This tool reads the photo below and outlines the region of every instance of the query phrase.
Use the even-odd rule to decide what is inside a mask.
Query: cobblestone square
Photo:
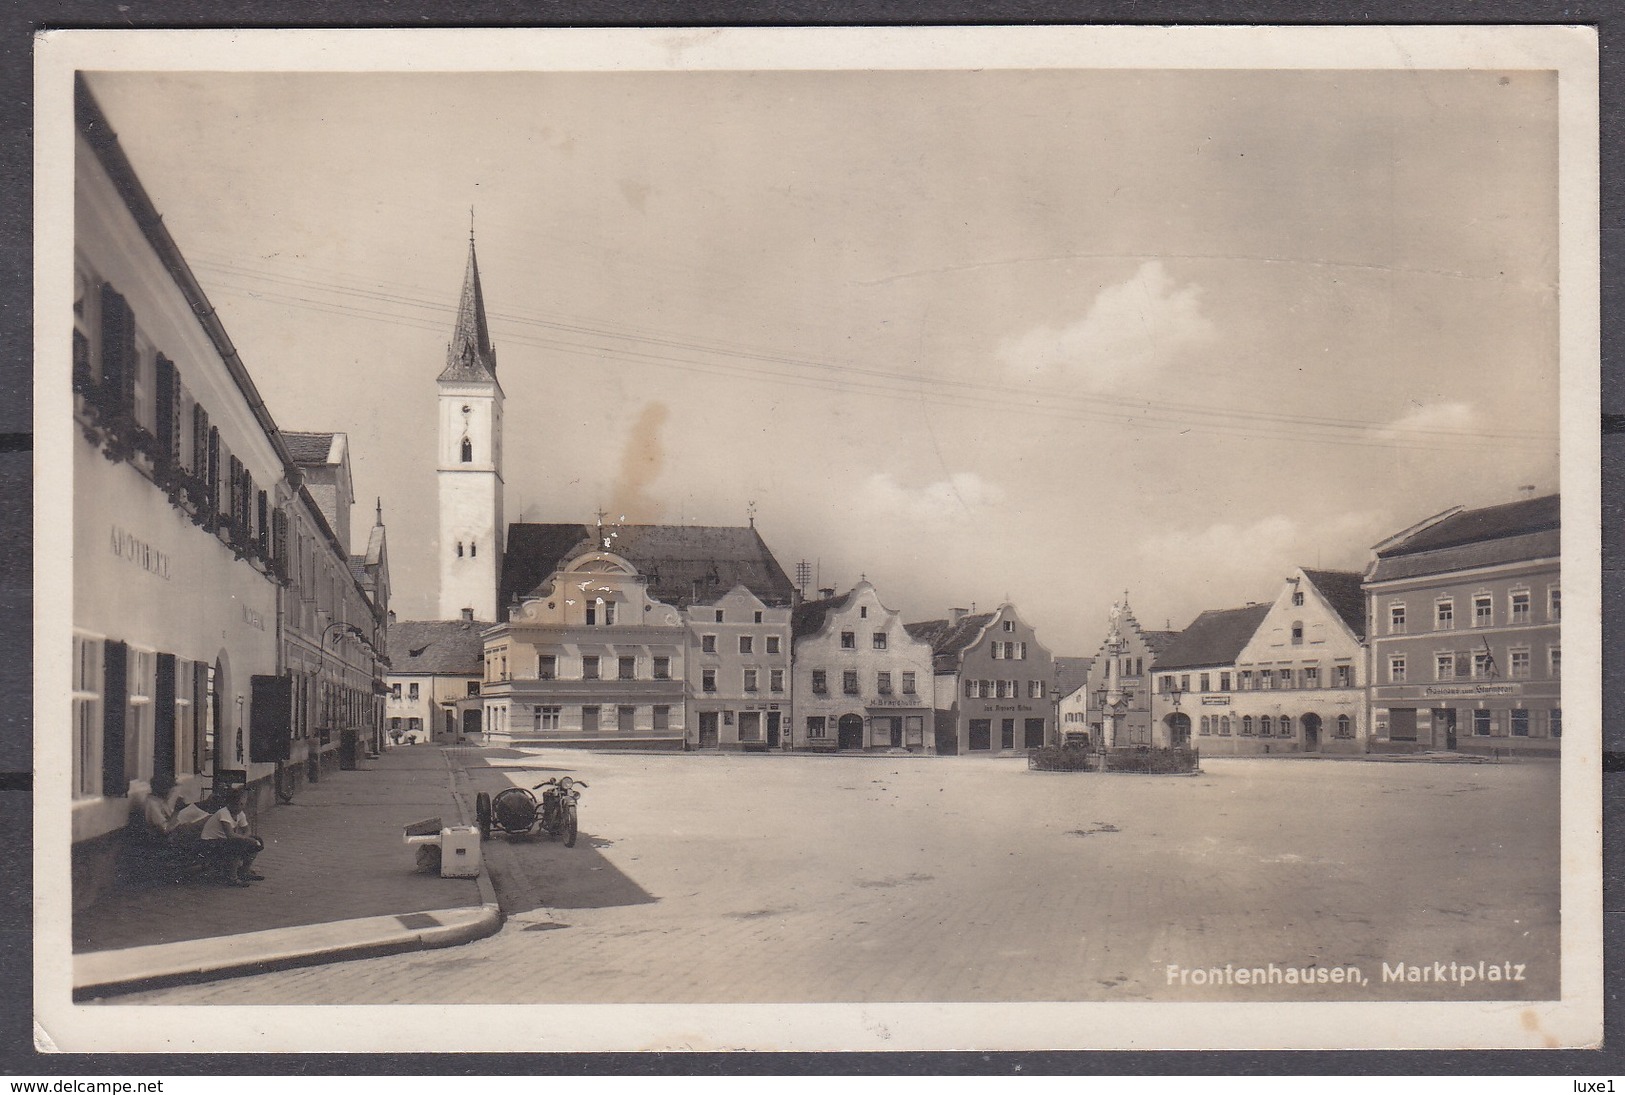
[[[544,753],[483,763],[469,750],[469,787],[493,792],[566,772],[590,783],[581,800],[582,840],[573,850],[543,839],[494,835],[484,851],[508,920],[500,934],[463,947],[144,993],[125,1002],[309,1003],[750,1002],[1549,999],[1558,995],[1558,766],[1549,763],[1463,765],[1272,760],[1209,760],[1196,778],[1028,772],[1023,759]],[[1283,970],[1266,985],[1237,984],[1234,969]],[[1358,970],[1339,982],[1318,980],[1315,970]]]

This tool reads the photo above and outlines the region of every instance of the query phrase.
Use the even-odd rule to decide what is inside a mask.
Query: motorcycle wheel
[[[564,831],[564,846],[569,847],[574,847],[577,839],[577,819],[574,811],[569,811],[566,816],[563,827]]]
[[[487,792],[482,791],[477,793],[475,804],[477,823],[483,840],[489,838],[492,826],[491,809],[491,799]]]

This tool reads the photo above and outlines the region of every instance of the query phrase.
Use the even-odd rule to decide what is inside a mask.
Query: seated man
[[[253,860],[264,846],[262,841],[252,836],[245,807],[246,789],[238,787],[228,791],[224,803],[204,824],[200,837],[224,883],[235,886],[247,886],[252,881],[263,880],[264,876],[253,871]]]

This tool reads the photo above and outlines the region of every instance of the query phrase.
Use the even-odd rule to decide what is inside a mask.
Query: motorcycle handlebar
[[[556,785],[558,781],[555,777],[551,777],[533,786],[533,789],[539,789],[551,785]],[[580,787],[587,787],[590,786],[581,780],[573,780],[573,785]]]

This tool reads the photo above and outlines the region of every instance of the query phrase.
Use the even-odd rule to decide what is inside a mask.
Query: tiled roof
[[[349,567],[353,577],[359,584],[366,585],[368,581],[367,560],[365,556],[351,555],[349,559]]]
[[[651,597],[680,608],[711,603],[741,584],[767,605],[790,605],[795,594],[792,584],[754,527],[665,525],[616,525],[602,530],[611,543],[608,550],[630,561],[646,579]],[[509,525],[499,600],[503,607],[534,592],[558,568],[576,554],[599,546],[595,529],[581,524],[515,524]]]
[[[1358,572],[1315,570],[1305,568],[1303,572],[1327,600],[1356,637],[1363,640],[1365,635],[1365,601],[1362,587],[1363,575]]]
[[[1431,524],[1378,552],[1379,557],[1384,558],[1560,529],[1560,495],[1555,494],[1479,509],[1462,511]]]
[[[1154,655],[1160,655],[1181,633],[1177,631],[1167,630],[1146,631],[1142,630],[1140,635],[1148,651]]]
[[[1228,665],[1233,663],[1271,608],[1271,604],[1257,604],[1224,610],[1210,610],[1202,613],[1158,656],[1155,667],[1158,671]]]
[[[829,614],[844,607],[850,596],[850,592],[835,596],[801,603],[792,611],[792,639],[798,638],[815,633],[820,630]]]
[[[956,621],[933,620],[904,625],[906,630],[912,637],[932,644],[934,672],[950,672],[956,669],[961,655],[994,617],[995,613],[966,614]]]
[[[1086,684],[1090,669],[1095,660],[1091,657],[1056,657],[1053,659],[1056,673],[1056,682],[1062,697],[1068,696]]]
[[[1519,536],[1509,536],[1487,541],[1464,544],[1432,551],[1394,556],[1379,555],[1366,577],[1367,583],[1378,582],[1540,559],[1557,558],[1561,552],[1561,529],[1552,529]]]
[[[483,648],[481,632],[492,625],[486,622],[455,620],[395,621],[388,628],[388,648],[391,675],[481,675],[483,671]]]
[[[290,454],[296,464],[304,466],[326,465],[329,459],[335,434],[331,432],[306,432],[282,431],[282,436]]]

